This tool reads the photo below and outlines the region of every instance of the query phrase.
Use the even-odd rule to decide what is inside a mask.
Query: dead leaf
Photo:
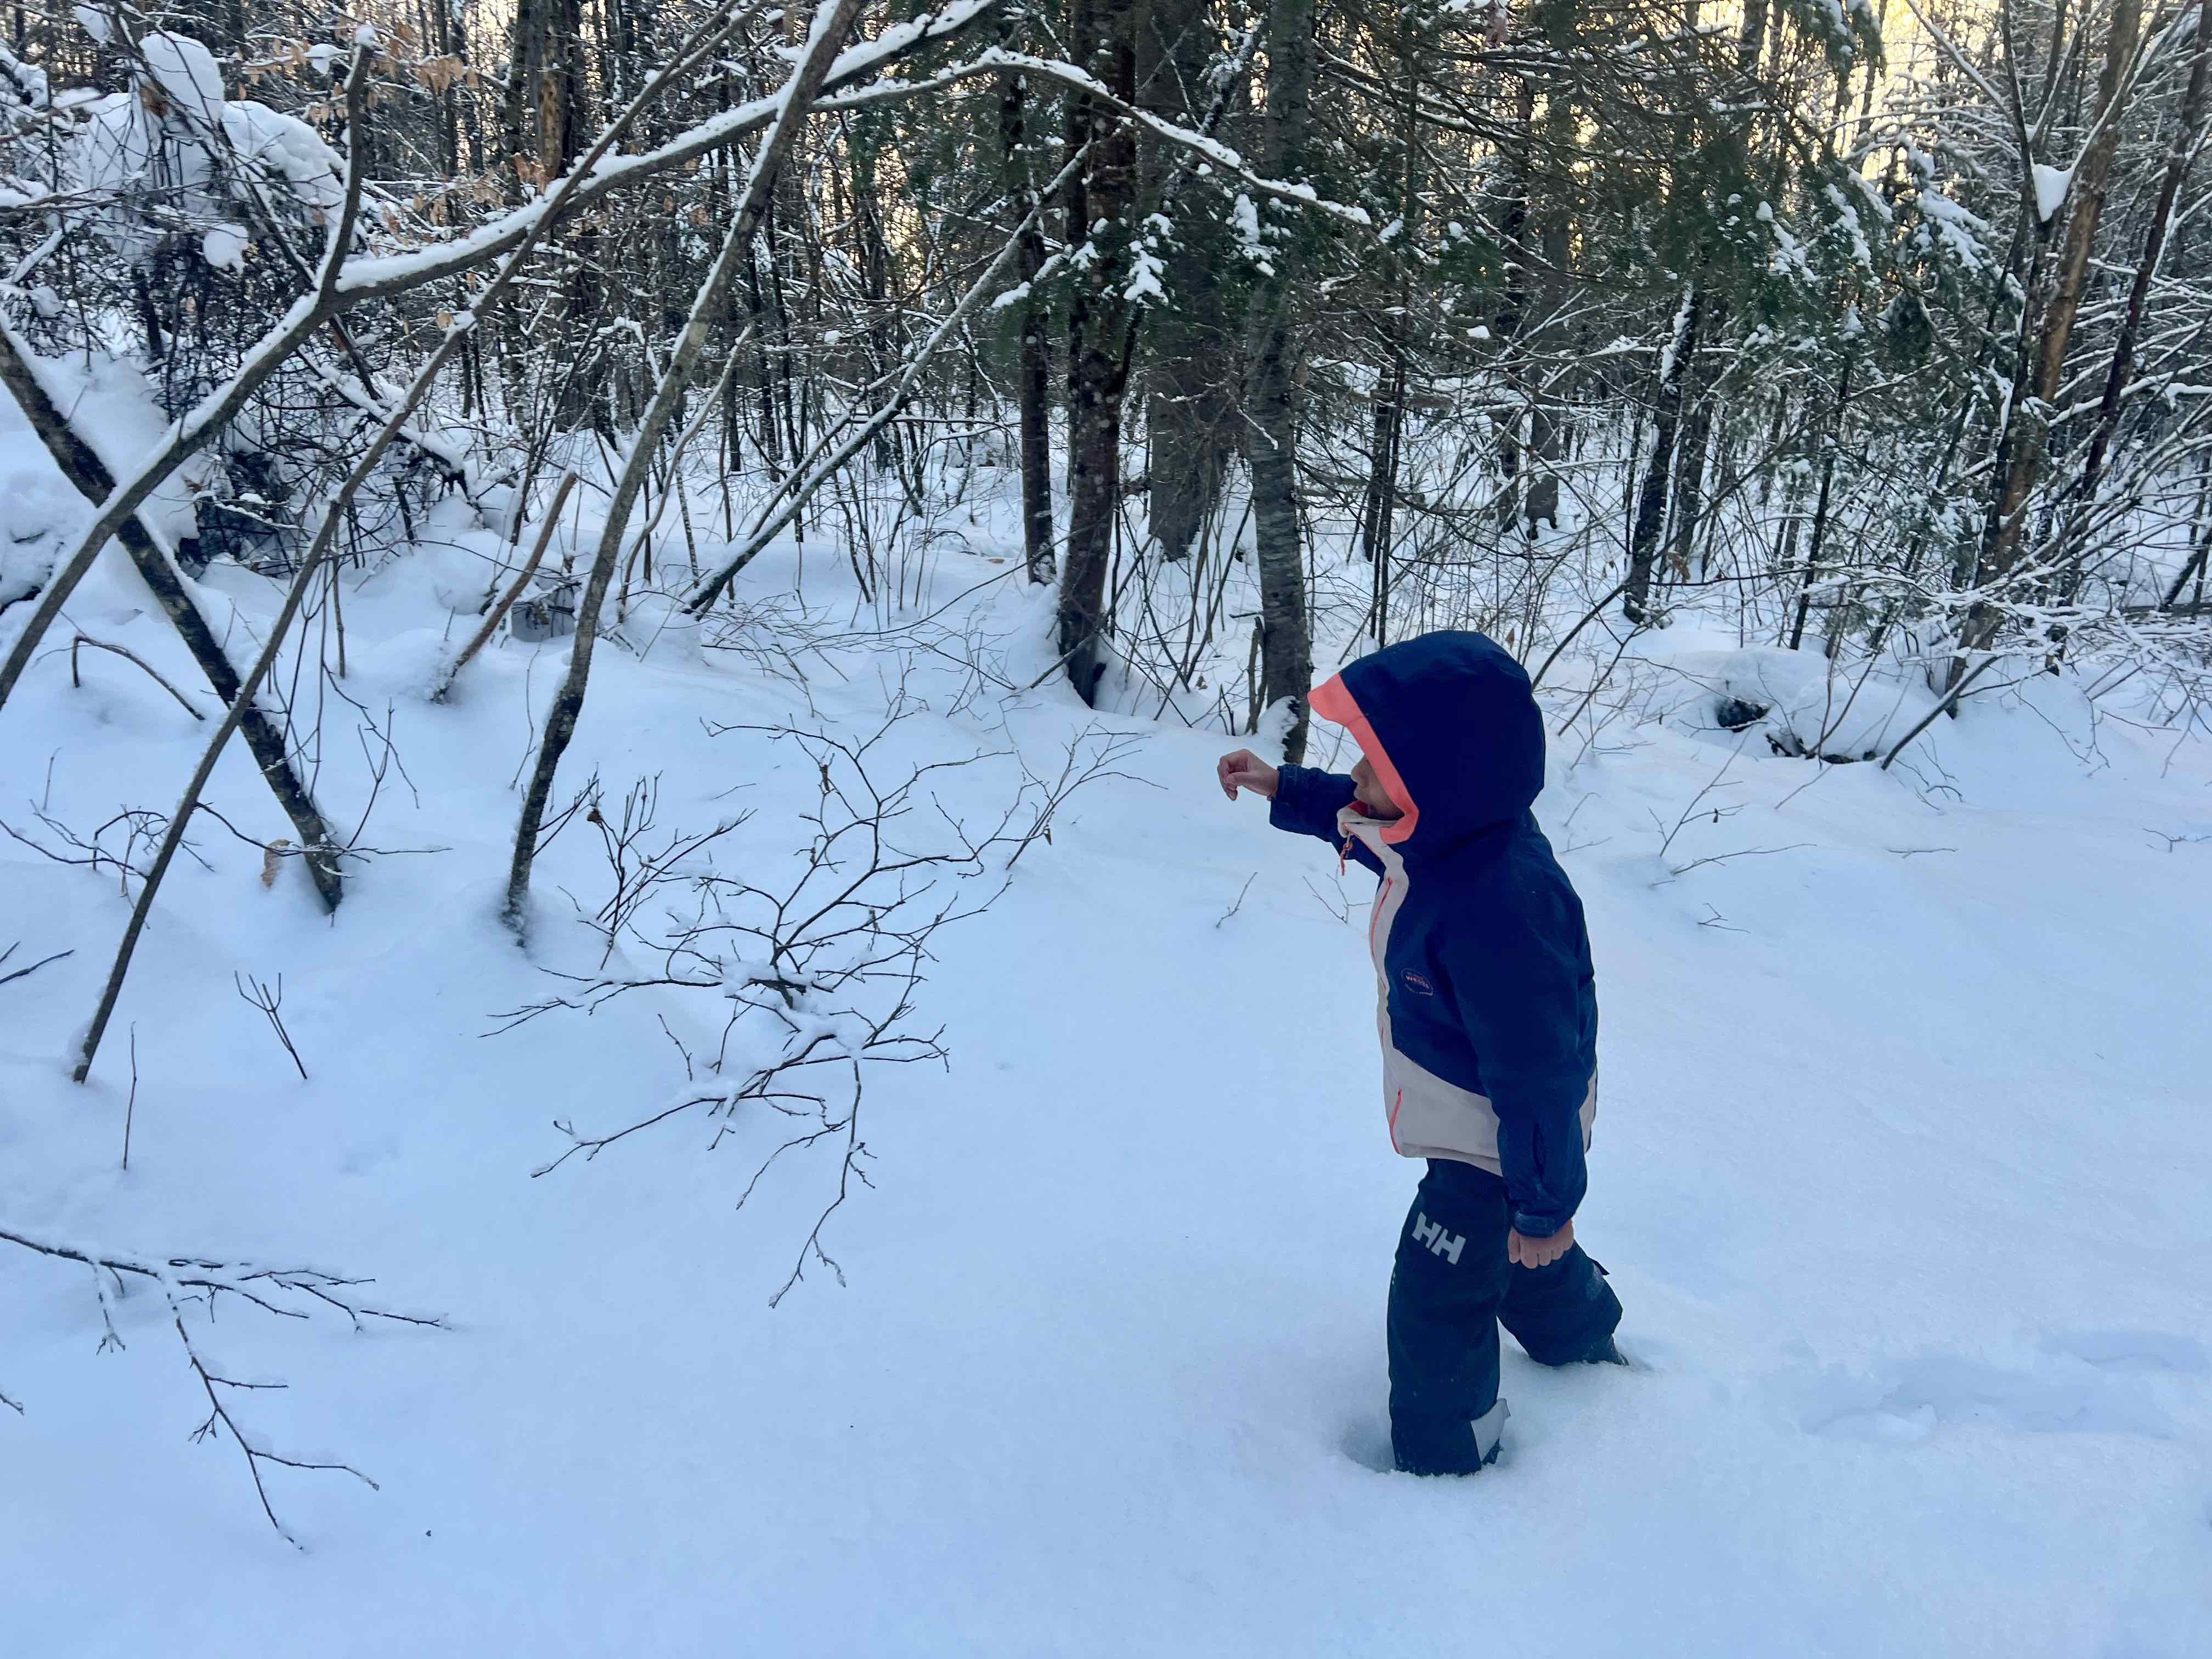
[[[421,85],[434,95],[441,94],[463,77],[465,72],[465,65],[458,55],[450,54],[418,62],[411,66],[413,75]]]
[[[262,885],[266,889],[272,888],[284,855],[293,844],[288,838],[279,838],[266,844],[260,878]]]

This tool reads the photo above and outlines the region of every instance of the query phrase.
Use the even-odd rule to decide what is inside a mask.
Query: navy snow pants
[[[1592,1352],[1618,1327],[1623,1310],[1597,1266],[1577,1244],[1549,1267],[1531,1269],[1509,1261],[1510,1208],[1504,1181],[1476,1165],[1431,1159],[1398,1243],[1389,1295],[1387,1320],[1393,1445],[1399,1468],[1419,1474],[1471,1474],[1495,1455],[1504,1413],[1499,1405],[1501,1321],[1534,1360],[1551,1366],[1577,1363]]]

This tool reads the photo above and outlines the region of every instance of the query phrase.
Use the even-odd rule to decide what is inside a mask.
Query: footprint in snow
[[[2203,1343],[2186,1336],[2154,1333],[2119,1331],[2062,1334],[2045,1338],[2042,1345],[2046,1352],[2074,1357],[2098,1367],[2109,1370],[2202,1374],[2212,1370],[2212,1358]]]
[[[2032,1432],[2116,1432],[2170,1439],[2177,1432],[2172,1420],[2145,1391],[2145,1374],[2201,1376],[2212,1369],[2204,1345],[2188,1336],[2148,1332],[2092,1332],[2056,1334],[2041,1344],[2045,1358],[2028,1368],[2014,1368],[1960,1355],[1931,1354],[1857,1373],[1836,1366],[1786,1373],[1779,1381],[1784,1396],[1806,1432],[1836,1437],[1895,1442],[1918,1442],[1946,1425],[1983,1424]]]
[[[1378,1419],[1359,1420],[1347,1425],[1340,1446],[1344,1455],[1355,1463],[1376,1474],[1395,1473],[1395,1459],[1388,1422]]]

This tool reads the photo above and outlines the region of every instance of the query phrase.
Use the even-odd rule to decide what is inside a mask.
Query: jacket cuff
[[[1516,1207],[1512,1216],[1513,1229],[1525,1237],[1532,1238],[1548,1237],[1555,1234],[1571,1219],[1571,1216],[1560,1216],[1522,1211]]]
[[[1334,832],[1336,806],[1317,798],[1319,780],[1329,775],[1313,769],[1288,764],[1279,769],[1277,791],[1270,803],[1269,821],[1273,827],[1291,832],[1329,837]]]

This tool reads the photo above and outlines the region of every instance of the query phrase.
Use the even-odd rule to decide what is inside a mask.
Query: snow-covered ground
[[[116,1353],[82,1269],[0,1250],[1,1464],[0,1650],[10,1656],[1371,1654],[2193,1656],[2212,1652],[2211,757],[2105,721],[2055,680],[1978,704],[1914,746],[1914,770],[1816,765],[1710,725],[1713,696],[1779,671],[1674,629],[1558,743],[1541,814],[1589,905],[1603,1004],[1603,1091],[1581,1237],[1613,1273],[1636,1370],[1542,1371],[1509,1350],[1507,1458],[1472,1481],[1384,1474],[1384,1283],[1417,1167],[1390,1155],[1378,1100],[1362,878],[1212,786],[1219,738],[1108,717],[1143,744],[1076,799],[993,909],[938,935],[921,1015],[947,1028],[951,1066],[879,1070],[864,1123],[873,1182],[830,1220],[834,1256],[769,1310],[836,1176],[835,1154],[793,1154],[737,1209],[772,1126],[708,1152],[710,1125],[685,1119],[532,1179],[578,1130],[618,1128],[670,1095],[705,1026],[671,994],[486,1035],[598,950],[570,913],[605,896],[599,849],[574,825],[542,860],[532,956],[494,921],[530,726],[556,682],[564,644],[489,652],[449,707],[418,695],[449,622],[431,561],[405,559],[348,594],[349,690],[398,746],[365,839],[385,848],[326,923],[295,866],[264,890],[261,855],[210,823],[170,878],[91,1084],[64,1074],[128,908],[115,882],[0,842],[0,948],[76,954],[0,989],[0,1228],[143,1255],[186,1252],[371,1274],[392,1304],[449,1315],[446,1332],[273,1321],[231,1307],[199,1340],[236,1376],[289,1381],[238,1406],[278,1449],[344,1458],[381,1483],[273,1470],[270,1494],[304,1552],[262,1518],[235,1447],[187,1441],[205,1407],[154,1293],[119,1302]],[[807,687],[674,644],[644,660],[605,648],[563,787],[659,774],[661,822],[698,830],[749,809],[723,860],[781,860],[814,772],[793,745],[702,724],[879,721],[887,658],[811,659]],[[33,804],[85,832],[124,806],[167,807],[199,741],[192,720],[128,662],[48,655],[0,716],[0,819],[38,833]],[[940,759],[1014,746],[1042,773],[1092,720],[1055,682],[1014,696],[924,651],[891,753]],[[945,624],[1016,687],[1045,672],[1046,608],[1008,577],[961,601]],[[100,576],[70,616],[196,690],[190,663],[125,580]],[[368,793],[356,714],[331,704],[319,787],[347,828]],[[286,832],[234,745],[210,798],[252,836]],[[982,817],[1018,781],[1005,758],[941,776],[947,807]],[[231,975],[283,976],[283,1018],[311,1078],[303,1083]],[[948,553],[933,603],[1012,568]],[[274,608],[264,583],[218,569],[246,623]],[[1893,687],[1853,733],[1925,708]],[[770,595],[792,573],[764,559],[748,580]],[[131,1165],[118,1168],[136,1042]]]

